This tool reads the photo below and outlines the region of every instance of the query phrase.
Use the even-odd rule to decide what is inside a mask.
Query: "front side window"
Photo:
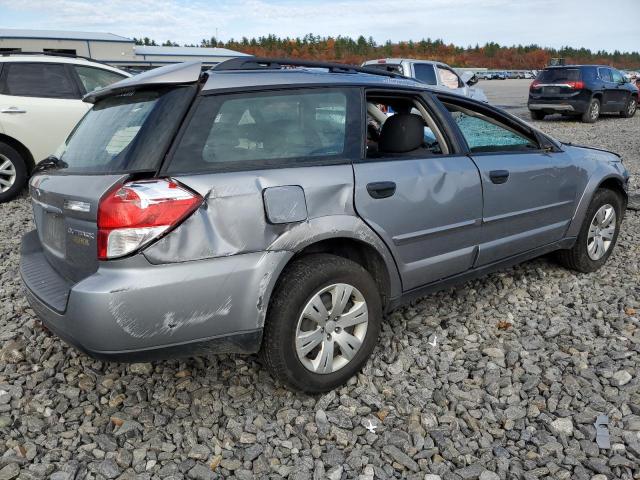
[[[79,93],[74,82],[63,64],[15,62],[6,64],[3,70],[2,80],[0,82],[0,93],[7,95],[66,99],[73,98],[79,98]]]
[[[438,72],[440,76],[441,83],[445,86],[452,89],[456,89],[462,87],[460,80],[456,73],[449,69],[444,67],[438,66]]]
[[[432,85],[437,85],[437,81],[434,66],[430,64],[425,64],[416,63],[414,66],[415,78],[427,84]]]
[[[489,116],[457,105],[445,104],[465,139],[472,153],[491,152],[528,151],[539,149],[539,145],[535,141],[516,129]]]
[[[98,89],[103,88],[127,77],[120,74],[107,70],[91,67],[80,66],[76,65],[74,67],[87,93],[91,92]]]
[[[613,82],[618,83],[623,83],[624,81],[624,79],[621,73],[617,70],[611,69],[612,77]]]
[[[321,162],[336,163],[345,163],[359,146],[349,140],[349,132],[357,129],[357,110],[352,103],[357,96],[357,91],[349,92],[336,89],[268,92],[259,93],[207,96],[202,97],[180,141],[168,170],[172,172],[191,172],[221,170],[254,169],[272,166],[296,166]]]

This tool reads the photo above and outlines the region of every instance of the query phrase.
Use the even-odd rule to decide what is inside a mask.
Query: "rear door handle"
[[[0,111],[0,113],[14,114],[27,113],[26,110],[18,108],[19,107],[10,107]]]
[[[367,184],[367,190],[370,196],[375,199],[380,199],[390,197],[394,195],[396,188],[396,183],[389,181],[384,181],[380,182],[374,182]]]
[[[509,175],[509,171],[505,170],[493,170],[495,171],[490,171],[489,175],[491,180],[494,184],[501,184],[505,183],[508,179]]]

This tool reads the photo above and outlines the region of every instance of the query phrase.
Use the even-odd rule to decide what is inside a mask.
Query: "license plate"
[[[545,87],[544,89],[544,93],[549,94],[556,94],[560,93],[560,87]]]
[[[43,239],[45,244],[49,247],[61,253],[64,253],[64,221],[62,216],[54,213],[46,212],[44,219]]]

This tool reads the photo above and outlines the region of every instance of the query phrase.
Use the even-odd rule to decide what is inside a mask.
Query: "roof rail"
[[[4,51],[0,52],[0,56],[4,57],[7,56],[33,55],[52,56],[70,58],[75,58],[87,60],[92,62],[110,66],[112,66],[104,62],[88,57],[82,56],[75,54],[64,53],[58,52],[51,52],[23,51],[14,50],[10,51]]]
[[[355,65],[327,62],[299,59],[256,57],[236,57],[220,63],[211,69],[216,72],[221,71],[255,70],[278,69],[282,69],[288,67],[298,67],[321,68],[327,69],[332,73],[364,73],[395,78],[408,78],[400,74],[370,67],[361,67]]]

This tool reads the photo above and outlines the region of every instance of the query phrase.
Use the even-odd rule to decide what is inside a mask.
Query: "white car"
[[[422,82],[444,90],[453,91],[461,95],[481,101],[487,102],[487,97],[481,88],[473,87],[478,81],[478,77],[472,72],[466,72],[459,76],[449,65],[442,62],[412,59],[394,58],[386,58],[366,61],[361,66],[376,68],[399,73],[405,76],[413,78]]]
[[[65,140],[71,131],[92,105],[81,100],[86,93],[131,76],[122,70],[84,58],[43,54],[25,54],[19,53],[0,53],[0,203],[12,199],[24,188],[30,174],[38,163],[54,153]]]

